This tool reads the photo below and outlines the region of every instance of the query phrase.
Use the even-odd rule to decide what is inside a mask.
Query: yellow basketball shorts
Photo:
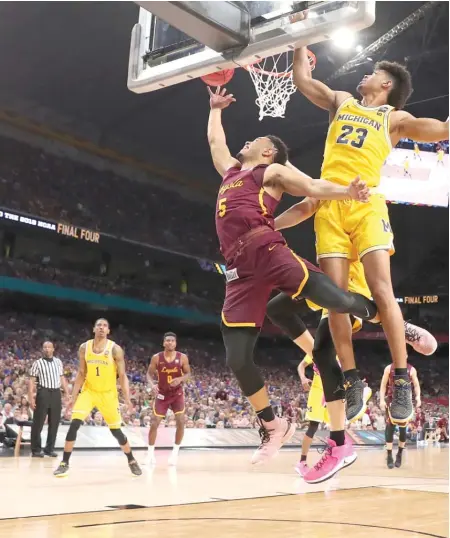
[[[371,298],[371,294],[365,278],[363,263],[357,260],[350,263],[348,288],[350,292],[358,293],[370,299]],[[362,327],[362,320],[358,318],[354,318],[353,325],[353,332],[358,332]],[[306,300],[309,308],[314,311],[321,310],[321,307],[312,302],[313,301]],[[322,309],[322,318],[328,317],[328,309]]]
[[[97,408],[103,417],[109,428],[116,429],[121,427],[121,418],[118,395],[116,390],[112,391],[96,392],[85,388],[79,395],[74,405],[72,413],[72,419],[78,419],[84,421],[88,414],[91,412],[94,407]]]
[[[319,423],[324,422],[328,424],[330,422],[325,400],[322,383],[319,375],[314,374],[313,382],[311,386],[308,398],[307,405],[306,420],[310,421],[319,422]]]
[[[395,251],[393,241],[394,237],[390,224],[388,210],[384,196],[379,194],[372,194],[367,204],[351,200],[340,201],[336,200],[321,202],[315,216],[316,251],[318,259],[336,257],[346,258],[351,260],[362,259],[364,255],[377,250],[387,250],[392,255]]]

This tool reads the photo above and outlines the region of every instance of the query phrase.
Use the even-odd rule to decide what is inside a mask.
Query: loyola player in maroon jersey
[[[386,413],[386,406],[385,395],[387,390],[388,408],[387,406],[385,435],[387,454],[387,467],[391,470],[394,466],[394,461],[392,456],[393,442],[393,438],[395,429],[395,425],[392,423],[389,411],[393,395],[394,381],[394,368],[391,363],[385,368],[380,387],[380,409]],[[417,411],[421,406],[421,392],[416,369],[411,365],[407,363],[407,368],[408,376],[413,385],[414,389]],[[400,467],[402,463],[402,453],[406,443],[406,433],[407,423],[399,424],[399,437],[398,450],[395,462],[395,467]]]
[[[222,253],[226,261],[226,295],[222,313],[222,330],[228,365],[233,371],[243,392],[255,410],[260,423],[261,444],[252,459],[253,464],[269,460],[295,432],[295,427],[283,418],[276,418],[260,373],[253,361],[253,352],[265,315],[267,302],[273,289],[279,289],[294,299],[304,297],[323,307],[343,313],[349,313],[366,320],[374,319],[377,312],[375,304],[362,296],[343,291],[316,267],[299,257],[288,248],[282,234],[274,229],[273,214],[284,192],[297,196],[310,196],[320,199],[352,199],[367,201],[368,189],[357,178],[348,188],[321,180],[314,180],[287,164],[287,148],[279,138],[269,135],[246,143],[236,158],[232,157],[228,148],[221,120],[221,111],[235,100],[219,87],[214,95],[208,87],[211,109],[208,126],[208,139],[214,164],[223,179],[218,193],[216,215],[216,228]],[[346,445],[344,431],[331,432],[335,447],[330,459],[338,461],[341,468],[352,463],[357,458],[350,443]],[[343,387],[335,387],[342,392],[344,399]]]
[[[158,426],[170,408],[174,412],[176,423],[175,443],[169,461],[169,465],[176,465],[180,446],[184,435],[185,415],[185,404],[182,383],[190,377],[190,368],[188,357],[184,354],[176,351],[177,338],[174,332],[168,332],[164,335],[163,346],[165,351],[153,355],[147,373],[147,377],[151,390],[155,396],[152,420],[149,435],[148,459],[150,464],[155,464],[154,447],[156,440]],[[158,382],[153,382],[156,373]]]

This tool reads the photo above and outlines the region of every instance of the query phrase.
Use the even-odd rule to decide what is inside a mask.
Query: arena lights
[[[331,34],[331,38],[336,48],[343,50],[349,50],[354,47],[355,37],[355,32],[352,31],[346,28],[340,28]]]

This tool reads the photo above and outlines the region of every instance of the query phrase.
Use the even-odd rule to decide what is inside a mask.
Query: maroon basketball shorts
[[[180,414],[184,412],[185,408],[184,392],[182,390],[172,393],[165,394],[159,393],[155,398],[153,408],[154,413],[156,416],[164,418],[166,415],[168,410],[170,409],[176,414]]]
[[[222,322],[229,327],[255,327],[260,328],[263,324],[268,300],[272,291],[276,289],[289,295],[294,299],[299,298],[308,279],[310,271],[321,272],[318,268],[296,255],[286,244],[282,235],[278,232],[269,232],[253,238],[228,261],[226,275],[226,294],[222,312]]]

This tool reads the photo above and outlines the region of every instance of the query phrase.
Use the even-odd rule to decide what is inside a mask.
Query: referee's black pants
[[[54,449],[55,443],[61,415],[61,389],[49,389],[41,387],[37,389],[36,401],[36,405],[33,417],[33,424],[31,430],[31,447],[32,453],[37,453],[41,452],[41,432],[46,418],[48,415],[48,431],[45,452],[51,453]]]

